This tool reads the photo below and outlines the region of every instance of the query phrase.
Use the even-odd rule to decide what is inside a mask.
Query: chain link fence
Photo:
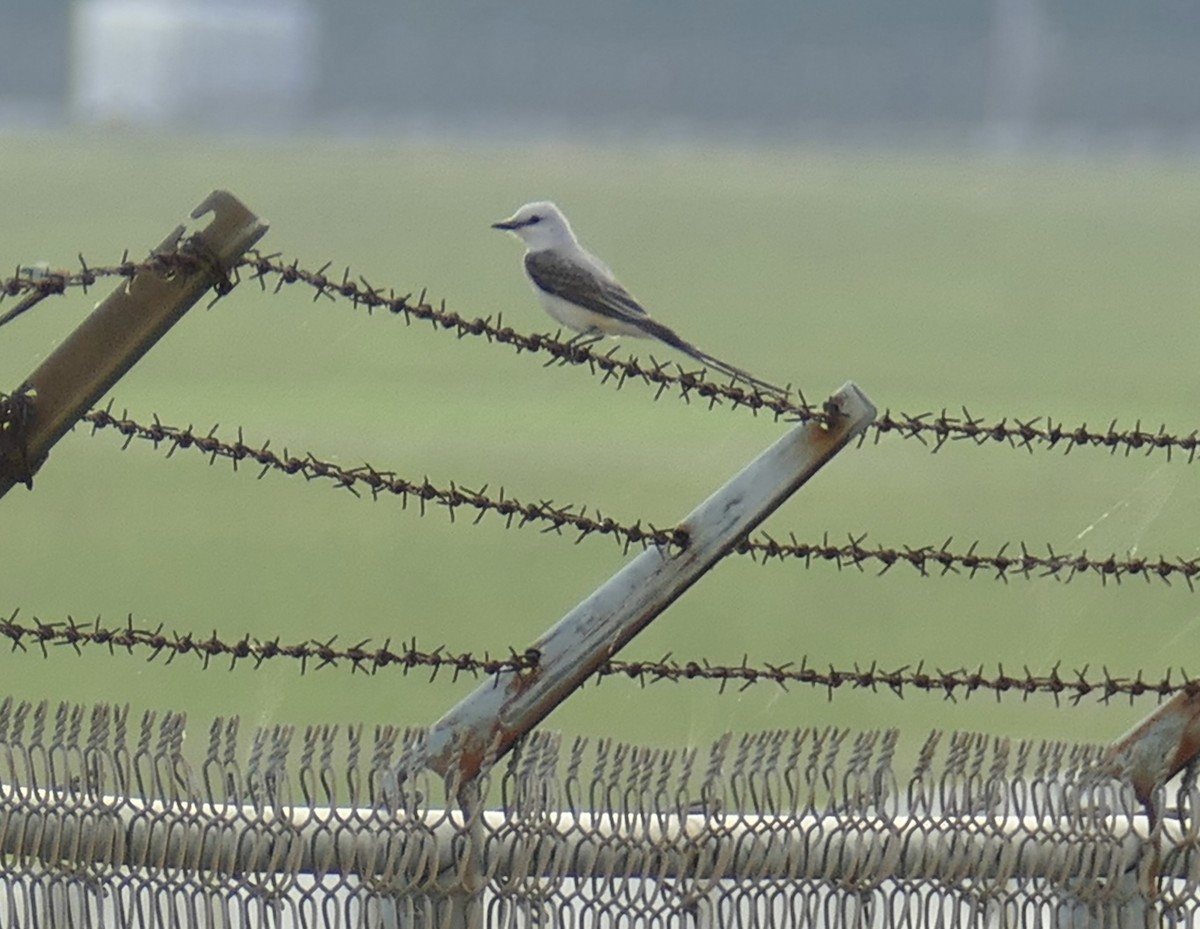
[[[208,927],[561,926],[1112,927],[1193,925],[1199,913],[1200,839],[1191,827],[1197,795],[1193,777],[1179,785],[1170,814],[1151,830],[1130,790],[1098,775],[1101,747],[1010,740],[975,734],[934,732],[926,739],[913,772],[895,770],[899,733],[802,729],[727,736],[708,747],[671,750],[535,733],[503,760],[492,762],[471,789],[406,765],[425,737],[423,730],[280,726],[243,732],[237,718],[212,721],[203,760],[193,768],[183,756],[183,741],[198,736],[181,715],[148,713],[137,720],[124,708],[19,703],[9,699],[0,704],[0,843],[5,859],[0,905],[5,926]]]

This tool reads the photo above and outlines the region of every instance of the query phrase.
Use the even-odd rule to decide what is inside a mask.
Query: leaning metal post
[[[228,274],[245,252],[266,233],[268,226],[229,192],[216,190],[191,212],[192,219],[214,214],[207,226],[193,235],[184,238],[185,226],[176,227],[151,254],[153,260],[115,290],[61,343],[5,402],[10,408],[0,427],[0,497],[19,482],[32,487],[32,476],[45,460],[51,448],[212,286],[220,293],[228,286]]]
[[[408,763],[422,765],[462,783],[478,775],[484,756],[500,757],[694,583],[847,444],[860,435],[873,420],[877,410],[854,383],[848,383],[827,402],[828,422],[809,421],[792,429],[696,509],[676,528],[683,546],[655,546],[644,551],[550,629],[531,648],[538,657],[536,668],[500,672],[478,688],[433,725],[422,752]]]
[[[874,418],[876,409],[854,383],[848,383],[826,403],[827,421],[810,421],[792,429],[677,525],[673,544],[649,547],[549,630],[530,649],[538,657],[535,668],[501,672],[484,683],[433,725],[423,746],[398,765],[397,777],[404,780],[419,768],[428,768],[442,776],[465,813],[477,816],[480,800],[479,775],[529,732],[585,680],[651,622],[844,447],[862,433]],[[471,873],[452,874],[435,907],[443,924],[454,929],[477,929],[484,924],[479,889],[470,887]]]

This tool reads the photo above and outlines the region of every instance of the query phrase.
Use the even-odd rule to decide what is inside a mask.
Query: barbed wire
[[[504,518],[506,527],[538,524],[547,532],[573,531],[576,543],[591,535],[611,536],[627,553],[631,547],[655,545],[682,548],[688,544],[687,532],[678,528],[658,528],[641,520],[629,525],[602,514],[597,508],[549,502],[527,503],[506,494],[502,487],[496,497],[489,496],[487,486],[475,491],[453,484],[442,488],[425,478],[416,482],[366,464],[349,469],[311,454],[274,453],[268,440],[257,446],[246,443],[240,428],[235,442],[222,441],[214,428],[205,433],[163,424],[156,416],[150,425],[105,410],[92,410],[82,418],[96,430],[112,430],[125,438],[124,449],[136,439],[167,447],[167,458],[181,448],[232,462],[235,471],[243,461],[260,466],[259,479],[273,470],[311,480],[324,479],[358,496],[398,496],[404,505],[415,497],[424,516],[430,504],[445,509],[453,522],[459,508],[473,510],[476,524],[489,512]],[[866,545],[867,535],[851,536],[843,543],[831,542],[827,533],[819,542],[803,542],[792,535],[784,542],[762,533],[737,544],[732,551],[765,562],[795,560],[810,568],[815,563],[831,563],[839,569],[872,567],[883,575],[897,565],[907,565],[923,576],[957,574],[972,578],[981,574],[997,579],[1051,577],[1067,583],[1079,575],[1097,576],[1103,583],[1131,578],[1158,579],[1169,585],[1175,578],[1183,581],[1191,591],[1200,572],[1200,558],[1090,556],[1086,553],[1059,553],[1046,544],[1046,555],[1038,554],[1024,542],[1003,544],[994,554],[981,553],[978,541],[959,551],[952,549],[952,537],[939,545],[891,547]]]
[[[221,640],[215,631],[205,638],[188,633],[167,632],[164,626],[137,627],[131,614],[123,627],[105,627],[100,617],[89,623],[78,623],[72,616],[60,622],[45,622],[34,616],[28,625],[18,622],[18,609],[6,619],[0,619],[0,637],[10,640],[13,651],[41,650],[43,657],[49,657],[49,647],[70,647],[79,655],[84,647],[95,646],[107,649],[110,653],[148,651],[147,661],[164,658],[167,664],[182,656],[196,656],[207,670],[215,660],[228,659],[230,669],[247,662],[257,667],[276,657],[300,662],[300,672],[348,663],[352,670],[374,672],[397,665],[404,674],[427,667],[436,678],[438,672],[451,671],[456,680],[460,674],[494,674],[506,670],[520,670],[536,667],[536,658],[514,654],[506,659],[451,653],[442,647],[423,653],[414,642],[398,651],[392,651],[390,639],[373,648],[369,639],[347,646],[339,646],[337,634],[324,641],[311,640],[289,645],[277,639],[261,640],[247,635],[236,641]]]
[[[684,662],[667,655],[657,661],[609,661],[596,674],[597,681],[620,676],[645,686],[662,681],[711,681],[723,692],[765,683],[825,687],[830,699],[837,690],[886,689],[900,698],[913,691],[966,699],[977,693],[1043,695],[1075,703],[1093,695],[1103,700],[1200,692],[1200,683],[1170,669],[1158,680],[1091,672],[1088,667],[1063,675],[1058,664],[1045,674],[959,669],[926,671],[924,664],[887,669],[874,662],[848,669],[815,667],[805,657],[797,663],[720,665],[703,658]],[[261,468],[259,478],[271,471],[326,480],[357,495],[415,497],[424,516],[427,506],[443,507],[452,519],[462,506],[474,511],[474,523],[490,513],[503,517],[507,527],[537,524],[545,531],[576,533],[576,542],[595,534],[612,537],[626,550],[639,545],[687,546],[683,530],[620,522],[584,506],[523,502],[505,494],[410,480],[369,466],[345,468],[310,454],[297,456],[246,443],[240,429],[233,443],[195,430],[113,416],[110,408],[85,415],[94,432],[108,430],[124,436],[126,449],[134,439],[167,446],[167,457],[182,449]],[[478,676],[537,668],[537,652],[511,650],[507,658],[419,649],[415,640],[398,649],[366,640],[343,646],[336,637],[289,644],[246,636],[233,640],[135,626],[132,616],[123,626],[107,627],[100,620],[19,623],[15,611],[0,627],[15,651],[102,647],[112,652],[145,652],[149,661],[194,656],[206,667],[227,659],[230,667],[282,658],[298,661],[300,672],[333,666],[375,674],[389,669]],[[698,395],[716,406],[723,401],[790,420],[827,421],[828,413],[805,402],[758,393],[739,385],[714,383],[674,366],[642,363],[543,335],[524,335],[502,325],[499,316],[469,320],[417,297],[379,290],[346,270],[340,276],[328,274],[329,264],[312,272],[274,256],[253,254],[236,268],[275,293],[294,283],[310,287],[315,301],[325,298],[430,323],[436,328],[549,355],[548,363],[585,365],[603,381],[641,380],[658,388],[655,398],[674,388],[686,399]],[[1183,581],[1193,591],[1200,559],[1091,557],[1087,554],[1037,553],[1022,542],[1003,545],[993,554],[980,554],[978,542],[956,551],[951,544],[893,547],[866,545],[866,536],[850,536],[846,542],[777,540],[766,535],[742,541],[733,551],[760,560],[795,560],[809,568],[815,561],[885,573],[904,563],[922,575],[957,573],[1003,580],[1049,576],[1068,582],[1081,573],[1119,582],[1126,577]],[[980,446],[998,441],[1020,449],[1106,447],[1112,452],[1182,452],[1192,462],[1200,445],[1200,434],[1173,435],[1166,428],[1121,430],[1114,420],[1106,430],[1070,429],[1048,417],[987,423],[963,409],[961,414],[881,415],[872,426],[876,443],[886,434],[916,439],[936,451],[954,439]],[[25,273],[0,281],[0,298],[19,297],[18,305],[0,318],[0,326],[49,297],[114,276],[130,278],[146,267],[169,272],[195,259],[169,255],[132,263],[126,254],[117,265],[90,268],[80,255],[80,271]]]
[[[901,699],[910,691],[941,694],[948,700],[967,699],[979,693],[992,693],[997,700],[1008,694],[1053,696],[1057,706],[1064,699],[1075,705],[1091,695],[1106,703],[1115,698],[1157,697],[1160,701],[1180,692],[1200,693],[1200,681],[1169,668],[1157,682],[1140,671],[1134,676],[1114,676],[1105,668],[1093,678],[1088,667],[1064,675],[1059,664],[1040,675],[1025,667],[1020,674],[1008,674],[1000,664],[992,675],[980,668],[926,671],[924,662],[887,670],[874,661],[848,669],[818,668],[805,657],[794,663],[752,665],[747,656],[737,665],[722,665],[705,658],[681,661],[669,654],[656,661],[611,660],[602,665],[593,679],[624,678],[644,687],[659,682],[714,682],[720,692],[742,692],[758,684],[774,684],[786,690],[793,684],[825,689],[829,698],[842,689],[887,691]],[[37,651],[49,659],[51,648],[69,647],[78,655],[86,648],[105,648],[110,654],[146,652],[148,661],[195,657],[205,670],[228,659],[228,670],[247,663],[256,668],[273,659],[297,661],[300,673],[327,668],[347,668],[352,672],[375,674],[395,668],[405,675],[417,670],[429,670],[431,682],[441,674],[480,676],[537,669],[540,657],[535,649],[510,650],[507,659],[453,652],[441,646],[428,651],[420,650],[415,639],[394,650],[389,639],[378,645],[367,639],[341,646],[337,637],[286,644],[277,638],[265,640],[246,635],[233,641],[223,639],[215,632],[206,636],[166,631],[165,626],[140,627],[130,615],[122,626],[104,626],[101,617],[85,623],[71,618],[50,623],[33,616],[27,624],[18,621],[19,609],[6,618],[0,618],[0,637],[9,640],[12,651]]]
[[[878,574],[885,574],[898,564],[908,565],[923,576],[958,574],[973,578],[980,573],[1005,582],[1012,578],[1051,577],[1067,583],[1079,575],[1096,576],[1105,584],[1111,580],[1119,584],[1125,578],[1158,579],[1169,585],[1173,579],[1180,579],[1194,592],[1194,578],[1200,575],[1200,559],[1170,558],[1118,557],[1114,552],[1102,557],[1089,556],[1086,551],[1078,553],[1058,553],[1047,543],[1045,555],[1036,554],[1025,542],[1003,543],[994,554],[980,554],[980,542],[974,541],[963,551],[952,551],[953,537],[938,545],[908,546],[897,548],[864,545],[867,535],[850,536],[846,543],[829,543],[828,533],[820,543],[798,542],[793,535],[789,543],[782,543],[764,534],[760,539],[742,543],[734,551],[765,559],[800,559],[807,567],[814,561],[832,561],[838,568],[879,566]]]
[[[453,331],[458,337],[479,336],[522,352],[538,352],[550,355],[546,363],[585,365],[604,382],[615,380],[619,388],[628,380],[640,380],[657,388],[658,395],[676,388],[686,400],[698,395],[714,406],[725,400],[733,405],[809,421],[829,422],[828,414],[820,407],[808,404],[799,392],[796,399],[787,399],[768,392],[760,392],[738,382],[722,383],[705,379],[701,372],[690,372],[673,363],[616,358],[617,345],[602,352],[575,339],[564,340],[545,334],[527,335],[503,325],[500,315],[469,319],[446,309],[444,300],[437,308],[427,301],[424,289],[414,301],[412,292],[399,295],[392,289],[377,288],[345,268],[340,277],[328,274],[330,262],[313,271],[300,267],[298,261],[285,262],[277,254],[265,255],[252,251],[236,265],[220,296],[228,293],[244,274],[259,283],[263,292],[280,293],[286,285],[301,284],[311,288],[314,299],[344,300],[371,313],[383,309],[408,321],[428,321],[436,329]],[[80,254],[80,270],[18,268],[15,275],[0,283],[0,301],[6,296],[23,296],[20,304],[0,318],[0,327],[50,295],[61,295],[74,286],[85,290],[104,277],[132,277],[143,269],[165,272],[196,267],[197,259],[184,253],[153,256],[144,263],[129,262],[127,252],[116,266],[89,266]]]
[[[469,319],[428,302],[426,291],[397,295],[394,290],[375,287],[346,267],[340,274],[329,272],[331,262],[313,270],[301,267],[298,261],[252,252],[233,269],[234,284],[244,272],[266,292],[279,293],[287,286],[298,284],[310,288],[314,299],[344,300],[371,313],[378,308],[408,320],[427,321],[436,329],[454,332],[458,337],[475,336],[525,352],[548,354],[547,364],[584,365],[603,382],[640,380],[656,388],[656,398],[674,389],[687,401],[696,395],[715,407],[723,402],[792,421],[829,422],[827,410],[808,403],[801,394],[786,398],[758,392],[736,383],[721,384],[672,364],[615,358],[616,347],[606,351],[543,334],[525,335],[503,325],[500,315]],[[1072,450],[1081,447],[1106,449],[1113,454],[1165,452],[1170,461],[1177,452],[1192,463],[1200,449],[1200,429],[1183,435],[1169,432],[1164,424],[1148,430],[1139,418],[1131,429],[1119,428],[1116,418],[1106,428],[1068,427],[1063,420],[1044,415],[1027,419],[1008,417],[989,422],[961,407],[961,414],[944,409],[915,414],[885,410],[868,429],[876,443],[886,434],[916,440],[936,451],[951,442],[965,441],[976,446],[1000,443],[1032,452],[1037,448]],[[0,297],[22,297],[21,304],[0,318],[0,326],[42,300],[77,287],[85,290],[102,278],[114,276],[129,278],[146,268],[164,271],[191,266],[197,260],[184,254],[156,255],[144,262],[130,262],[126,253],[117,265],[89,266],[81,255],[79,271],[18,268],[14,275],[0,282]]]
[[[127,249],[118,264],[103,266],[89,266],[81,253],[77,257],[80,267],[77,271],[50,267],[45,264],[17,267],[12,276],[0,282],[0,301],[8,297],[21,297],[17,304],[0,317],[0,326],[6,325],[33,308],[50,296],[63,296],[70,289],[77,288],[86,293],[88,288],[104,278],[119,277],[130,279],[142,271],[154,271],[162,273],[208,269],[203,258],[187,251],[156,253],[139,262],[131,261]],[[214,289],[219,297],[229,292],[232,282],[224,280]]]
[[[1186,454],[1187,463],[1193,462],[1200,447],[1200,430],[1179,436],[1168,432],[1164,423],[1153,431],[1145,430],[1139,418],[1132,429],[1119,429],[1115,418],[1104,431],[1092,431],[1084,424],[1071,428],[1049,416],[1023,420],[1008,417],[989,424],[961,407],[962,416],[952,415],[944,408],[938,413],[927,412],[913,416],[902,413],[894,417],[888,409],[869,426],[877,443],[883,434],[897,434],[904,438],[915,438],[935,452],[950,442],[965,440],[976,446],[999,443],[1033,452],[1035,447],[1062,448],[1066,454],[1076,448],[1089,447],[1109,450],[1112,455],[1121,452],[1127,457],[1138,450],[1148,455],[1163,450],[1170,462],[1176,452]]]
[[[92,410],[81,418],[96,430],[111,429],[125,437],[124,449],[135,439],[147,441],[156,447],[167,445],[167,458],[180,449],[193,450],[209,456],[210,464],[220,458],[229,460],[236,471],[242,461],[260,466],[259,479],[272,471],[301,476],[308,480],[325,479],[359,497],[365,492],[375,499],[385,495],[397,496],[406,507],[410,499],[416,499],[422,516],[430,505],[445,509],[452,521],[461,507],[475,511],[474,523],[490,512],[503,518],[507,527],[540,524],[544,530],[560,533],[567,530],[579,533],[577,541],[594,534],[614,537],[627,552],[631,546],[652,544],[685,546],[687,533],[679,529],[659,529],[639,523],[624,525],[596,511],[592,517],[586,507],[556,505],[551,501],[525,503],[508,496],[501,487],[497,497],[488,497],[486,485],[478,491],[454,485],[439,488],[427,479],[415,482],[365,464],[350,469],[312,455],[294,456],[285,447],[280,454],[271,449],[269,439],[256,447],[245,442],[239,427],[237,440],[229,444],[216,436],[215,428],[206,433],[195,432],[190,426],[183,428],[165,425],[156,416],[152,424],[142,424],[123,415],[117,418],[108,410]]]

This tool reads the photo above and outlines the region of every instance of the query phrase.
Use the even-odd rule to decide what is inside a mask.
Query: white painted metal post
[[[482,684],[432,727],[422,751],[409,758],[397,773],[401,779],[416,768],[430,768],[458,786],[458,802],[468,810],[480,799],[474,784],[485,762],[503,755],[594,672],[681,595],[874,420],[876,409],[853,383],[848,383],[826,403],[827,421],[809,421],[792,429],[689,515],[676,529],[682,543],[648,548],[557,623],[532,646],[539,659],[534,669],[503,672]],[[482,925],[482,902],[466,887],[448,891],[440,903],[452,929],[479,929]]]
[[[809,421],[792,429],[689,515],[677,528],[687,542],[680,548],[660,546],[648,548],[557,623],[532,646],[539,658],[537,668],[503,672],[483,683],[432,727],[425,748],[409,765],[427,767],[462,784],[477,775],[485,755],[502,756],[516,740],[526,734],[597,669],[662,612],[837,453],[864,431],[875,416],[875,407],[853,383],[848,383],[827,402],[827,422]]]

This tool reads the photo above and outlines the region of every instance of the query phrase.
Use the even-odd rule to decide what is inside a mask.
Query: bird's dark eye
[[[533,215],[527,220],[529,225],[535,224],[541,221],[541,217],[538,215]]]

